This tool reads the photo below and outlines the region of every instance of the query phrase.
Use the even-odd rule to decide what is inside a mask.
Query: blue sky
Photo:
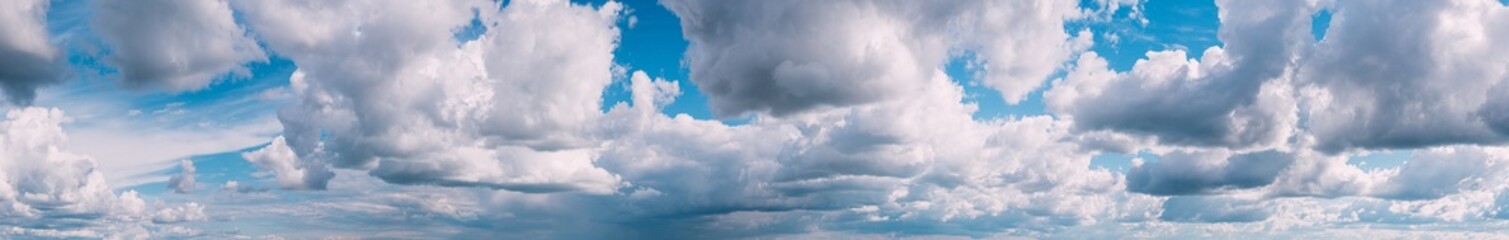
[[[1509,94],[1509,48],[1492,43],[1509,40],[1509,2],[1488,0],[1400,1],[959,1],[955,2],[630,0],[626,1],[348,1],[314,4],[291,1],[209,1],[27,0],[0,12],[0,58],[0,78],[7,93],[36,90],[34,100],[6,102],[7,118],[0,128],[0,205],[0,238],[133,238],[334,237],[409,238],[892,238],[925,237],[1005,238],[1384,238],[1486,237],[1509,232]]]

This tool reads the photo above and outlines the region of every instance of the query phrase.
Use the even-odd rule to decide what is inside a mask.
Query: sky
[[[1509,0],[1477,0],[1108,0],[936,1],[508,0],[409,1],[393,0],[13,0],[0,3],[0,209],[0,239],[604,239],[818,239],[973,238],[1008,239],[1397,239],[1483,239],[1509,235],[1509,47]]]

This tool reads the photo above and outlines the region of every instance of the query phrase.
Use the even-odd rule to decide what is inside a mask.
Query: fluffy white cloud
[[[25,108],[8,111],[4,122],[0,122],[0,216],[5,216],[0,224],[33,228],[57,228],[78,227],[72,216],[80,216],[85,223],[91,218],[114,217],[124,214],[140,214],[145,208],[144,202],[131,191],[117,196],[105,181],[103,174],[94,170],[94,160],[87,157],[65,152],[57,147],[67,139],[59,125],[67,119],[62,112],[54,109],[34,108]]]
[[[50,2],[46,0],[18,0],[0,3],[0,21],[6,24],[0,24],[0,90],[4,91],[6,99],[12,103],[24,105],[30,103],[35,96],[36,87],[61,82],[57,65],[61,52],[54,48],[48,36],[45,23],[45,15]]]
[[[273,139],[267,146],[260,149],[242,154],[242,158],[252,163],[262,170],[272,172],[276,183],[281,187],[288,189],[324,189],[327,180],[333,177],[333,173],[317,162],[300,161],[293,151],[287,144],[282,136]]]
[[[130,86],[160,88],[174,91],[195,90],[206,87],[215,79],[228,72],[236,72],[244,75],[249,74],[242,64],[252,61],[266,61],[267,57],[254,40],[247,35],[245,30],[236,24],[227,0],[197,1],[153,0],[147,1],[99,0],[93,2],[92,27],[112,50],[107,57],[107,62],[119,69],[125,82]]]
[[[1324,40],[1318,43],[1299,75],[1308,105],[1305,111],[1310,120],[1308,125],[1319,139],[1320,147],[1329,153],[1358,148],[1409,148],[1451,144],[1499,144],[1509,139],[1509,94],[1503,94],[1509,87],[1509,47],[1499,43],[1509,41],[1509,8],[1493,0],[1452,0],[1448,1],[1337,1],[1333,9],[1335,13]]]
[[[151,207],[133,191],[116,194],[102,173],[96,170],[95,161],[88,157],[67,152],[59,147],[68,139],[59,124],[68,120],[60,110],[33,107],[9,110],[4,121],[0,121],[0,238],[21,237],[71,237],[75,238],[142,237],[160,228],[147,222],[151,209],[173,209],[202,211],[202,206],[191,204],[187,206],[162,204]]]
[[[492,4],[480,1],[421,2],[403,1],[357,1],[313,4],[296,1],[245,1],[236,3],[258,36],[264,37],[273,50],[290,57],[300,68],[291,81],[299,102],[280,111],[287,143],[304,166],[330,164],[337,167],[362,169],[392,183],[482,186],[526,192],[585,191],[605,194],[619,188],[619,178],[594,166],[590,141],[583,131],[599,115],[602,90],[612,81],[612,52],[619,36],[615,24],[623,7],[611,2],[598,8],[559,1],[513,1],[498,12]],[[474,13],[484,22],[488,32],[474,41],[458,43],[450,32],[472,21]],[[304,182],[308,186],[324,185],[320,180]]]
[[[1071,1],[956,1],[952,2],[880,1],[734,1],[669,0],[662,3],[680,17],[684,35],[691,43],[686,57],[690,64],[691,79],[707,95],[715,114],[733,116],[756,112],[782,116],[820,108],[842,107],[891,100],[888,96],[924,88],[929,75],[954,53],[961,51],[977,51],[985,71],[985,83],[1001,91],[1008,102],[1018,102],[1034,89],[1069,56],[1074,47],[1062,27],[1065,20],[1078,17],[1077,4]]]

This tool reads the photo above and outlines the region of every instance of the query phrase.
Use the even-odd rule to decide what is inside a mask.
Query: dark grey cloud
[[[1169,197],[1163,204],[1163,211],[1159,217],[1159,220],[1177,222],[1223,223],[1238,222],[1251,222],[1265,220],[1273,214],[1268,205],[1261,202],[1220,197],[1198,196]]]
[[[266,61],[267,57],[259,46],[233,18],[228,2],[224,0],[203,1],[150,0],[140,1],[99,0],[91,2],[93,12],[91,26],[111,50],[105,61],[120,70],[123,80],[128,86],[158,88],[173,91],[195,90],[206,87],[214,80],[227,73],[249,74],[243,64],[254,61]]]
[[[1064,1],[957,1],[951,2],[903,1],[732,1],[668,0],[661,3],[680,17],[684,36],[691,44],[686,54],[692,80],[708,97],[714,112],[721,116],[736,116],[748,113],[766,113],[783,116],[815,109],[842,107],[883,101],[920,89],[927,76],[940,67],[953,51],[976,51],[982,59],[986,84],[1001,91],[1008,102],[1018,102],[1039,85],[1068,55],[1074,44],[1062,27],[1064,20],[1079,16],[1078,5]]]
[[[36,96],[36,88],[61,82],[61,52],[54,48],[48,35],[45,23],[45,13],[49,6],[49,0],[17,0],[7,3],[0,12],[0,33],[0,90],[3,90],[6,100],[13,104],[28,105]]]
[[[1295,161],[1294,154],[1273,151],[1239,154],[1233,154],[1219,151],[1209,152],[1176,152],[1158,156],[1158,160],[1147,162],[1134,166],[1127,174],[1127,191],[1157,195],[1182,195],[1219,193],[1224,190],[1248,189],[1269,185]]]

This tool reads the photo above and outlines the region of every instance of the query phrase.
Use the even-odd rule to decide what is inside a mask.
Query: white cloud
[[[197,90],[208,86],[212,81],[229,71],[248,76],[248,70],[242,64],[253,61],[266,61],[267,57],[257,43],[234,20],[227,0],[199,1],[183,1],[165,0],[133,1],[101,0],[93,2],[92,27],[112,50],[106,58],[108,63],[119,69],[125,83],[130,86],[159,88],[175,91]]]
[[[1499,144],[1509,140],[1509,100],[1503,92],[1509,88],[1509,48],[1499,42],[1509,41],[1509,8],[1490,0],[1460,0],[1456,1],[1338,1],[1325,40],[1317,44],[1298,75],[1308,105],[1309,125],[1319,140],[1320,148],[1332,152],[1361,148],[1375,149],[1423,147],[1454,144]]]
[[[102,172],[96,170],[95,159],[65,151],[61,146],[68,139],[59,124],[68,120],[61,110],[32,107],[9,110],[4,121],[0,121],[0,238],[38,236],[98,238],[109,237],[139,237],[158,227],[146,222],[150,209],[174,208],[203,209],[195,204],[184,206],[159,204],[150,208],[134,190],[116,194]]]
[[[355,1],[343,4],[315,4],[275,1],[248,1],[236,3],[258,36],[264,37],[274,51],[288,56],[301,67],[290,82],[299,102],[280,111],[287,143],[305,166],[330,164],[336,167],[362,169],[392,183],[482,186],[528,192],[583,191],[608,194],[621,184],[615,175],[593,166],[590,144],[581,131],[600,115],[601,90],[612,81],[612,52],[619,36],[615,24],[622,6],[611,2],[597,9],[560,1],[515,1],[497,13],[489,3],[477,1],[422,2],[400,1]],[[478,40],[457,44],[450,32],[472,20],[474,10],[489,29]]]
[[[300,161],[286,143],[282,136],[276,138],[266,146],[260,149],[242,154],[242,158],[252,163],[260,169],[272,172],[276,182],[280,187],[291,189],[324,189],[326,181],[334,175],[321,164]]]
[[[106,182],[102,173],[94,170],[94,159],[62,151],[57,147],[67,139],[59,124],[67,119],[61,111],[54,109],[26,108],[7,111],[7,120],[0,123],[0,136],[4,137],[0,144],[0,175],[0,215],[8,219],[0,222],[6,225],[29,227],[45,227],[55,224],[66,224],[70,216],[90,216],[94,218],[114,216],[118,214],[137,214],[144,210],[143,202],[132,193],[117,196]]]

